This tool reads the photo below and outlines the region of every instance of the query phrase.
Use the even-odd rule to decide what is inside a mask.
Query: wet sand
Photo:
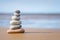
[[[60,29],[40,29],[28,28],[23,28],[25,29],[25,33],[19,33],[9,34],[6,32],[8,29],[9,28],[4,28],[0,27],[0,40],[60,40]]]

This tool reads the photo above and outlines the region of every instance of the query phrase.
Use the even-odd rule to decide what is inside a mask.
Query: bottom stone
[[[21,28],[21,29],[12,30],[10,29],[6,32],[10,33],[24,33],[25,31],[25,30]]]

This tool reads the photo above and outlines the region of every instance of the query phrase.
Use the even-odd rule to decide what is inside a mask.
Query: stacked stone
[[[21,27],[20,15],[20,11],[18,10],[16,11],[15,12],[13,17],[12,15],[12,21],[10,21],[10,26],[11,24],[10,29],[13,30],[20,29]]]
[[[21,26],[20,15],[20,11],[18,10],[17,9],[14,13],[13,17],[12,15],[12,20],[10,22],[10,27],[8,31],[6,32],[11,33],[16,33],[16,32],[20,33],[24,33],[24,29],[20,28],[23,26]]]

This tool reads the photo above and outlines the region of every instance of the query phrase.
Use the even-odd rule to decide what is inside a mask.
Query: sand
[[[2,28],[5,27],[11,27],[9,26],[8,25],[9,22],[6,22],[10,20],[12,15],[0,15],[0,40],[60,40],[60,29],[39,29],[35,28],[37,29],[33,28],[23,28],[25,29],[25,33],[20,33],[8,34],[7,32],[8,28]],[[40,16],[36,15],[35,16],[31,15],[30,16],[28,15],[24,16],[24,14],[21,18],[24,20],[30,19],[28,20],[35,19],[33,20],[39,19],[37,20],[41,19],[45,20],[43,19],[54,19],[52,18],[56,19],[60,19],[60,15],[53,15],[55,16],[51,15],[50,16],[48,15],[43,16],[45,15],[38,15]],[[3,17],[4,16],[6,17]],[[2,20],[3,20],[3,21],[2,22]],[[7,21],[4,21],[5,20]],[[6,25],[3,25],[4,24]],[[57,25],[57,27],[58,27],[58,26]],[[60,27],[60,26],[59,25],[59,27]]]
[[[18,33],[8,34],[7,32],[8,28],[4,28],[0,27],[0,40],[60,40],[60,29],[39,29],[35,28],[37,29],[33,28],[23,28],[25,29],[25,33]]]

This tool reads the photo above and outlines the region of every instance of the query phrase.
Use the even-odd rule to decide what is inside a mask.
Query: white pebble
[[[13,16],[12,15],[12,20],[19,20],[20,18],[21,17]]]
[[[20,29],[21,27],[21,25],[12,25],[11,24],[10,29]]]
[[[20,14],[18,13],[14,13],[14,16],[20,16]]]
[[[21,23],[21,21],[12,20],[11,22],[10,20],[10,24],[13,25],[20,25]]]

